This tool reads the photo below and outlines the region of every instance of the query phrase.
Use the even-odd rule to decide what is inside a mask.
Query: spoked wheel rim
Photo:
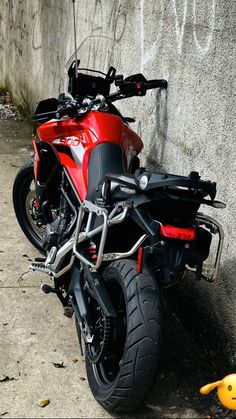
[[[107,286],[110,297],[114,307],[117,313],[117,318],[110,318],[110,331],[109,342],[105,352],[101,359],[97,362],[94,362],[93,365],[94,374],[99,382],[104,386],[111,386],[116,379],[119,374],[122,363],[125,348],[126,336],[126,309],[125,296],[122,288],[120,284],[115,279],[111,280]]]

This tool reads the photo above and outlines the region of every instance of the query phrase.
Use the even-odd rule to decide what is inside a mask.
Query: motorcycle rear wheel
[[[13,187],[13,203],[16,216],[19,224],[23,232],[28,239],[35,248],[45,255],[45,251],[42,245],[42,241],[43,227],[38,225],[34,217],[33,210],[33,204],[36,197],[36,194],[34,182],[34,168],[33,159],[30,159],[19,171],[16,176]]]
[[[130,260],[121,260],[112,263],[106,267],[103,273],[103,277],[106,283],[110,297],[118,314],[117,319],[112,319],[111,330],[112,334],[110,348],[104,358],[97,363],[93,363],[86,352],[86,366],[88,381],[92,392],[96,400],[107,410],[111,412],[126,412],[134,410],[141,404],[151,387],[156,376],[160,356],[163,318],[161,298],[157,283],[151,272],[148,268],[144,268],[142,273],[137,273],[135,261]]]

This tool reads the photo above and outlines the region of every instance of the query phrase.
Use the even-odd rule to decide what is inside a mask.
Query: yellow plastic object
[[[228,375],[221,380],[208,384],[200,388],[200,393],[204,395],[206,395],[215,388],[217,387],[217,392],[219,400],[223,406],[227,407],[227,408],[232,410],[236,410],[236,374],[234,373],[229,375]]]

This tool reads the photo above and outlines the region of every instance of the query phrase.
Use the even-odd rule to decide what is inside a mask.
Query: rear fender
[[[187,244],[172,239],[165,241],[159,239],[155,244],[143,247],[142,264],[146,264],[152,268],[157,272],[158,278],[164,287],[172,286],[178,279],[179,281],[180,274],[184,272],[186,265],[189,259],[190,248],[185,246]]]

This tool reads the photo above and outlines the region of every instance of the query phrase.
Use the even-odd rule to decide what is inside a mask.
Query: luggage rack
[[[143,169],[137,169],[134,175],[120,175],[112,173],[108,173],[105,175],[104,192],[104,198],[107,203],[111,196],[111,183],[114,182],[120,185],[135,189],[138,193],[147,193],[155,189],[166,188],[182,188],[197,191],[202,191],[203,196],[209,195],[212,201],[207,201],[208,205],[212,205],[214,199],[216,195],[216,183],[208,181],[201,180],[200,176],[198,172],[191,172],[187,177],[185,176],[176,175],[165,173],[153,173]]]
[[[220,264],[220,261],[223,247],[224,235],[223,229],[219,222],[214,219],[213,217],[206,215],[202,213],[197,213],[196,220],[200,223],[198,224],[205,227],[205,228],[210,230],[212,234],[218,234],[218,242],[216,255],[214,263],[210,265],[203,264],[203,271],[201,277],[208,282],[214,282],[217,276]],[[195,273],[197,272],[197,268],[186,265],[186,269],[190,271]]]

